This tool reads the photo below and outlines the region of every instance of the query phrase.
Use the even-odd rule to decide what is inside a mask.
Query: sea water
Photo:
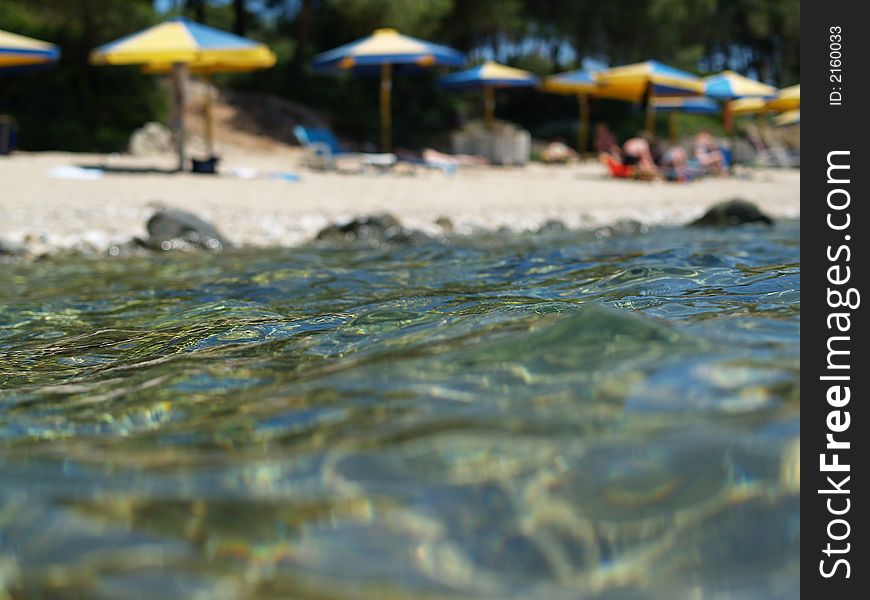
[[[401,246],[314,244],[288,249],[240,249],[216,255],[171,252],[147,257],[96,259],[64,257],[0,266],[0,596],[63,598],[409,598],[792,599],[799,595],[799,222],[770,227],[487,234]]]

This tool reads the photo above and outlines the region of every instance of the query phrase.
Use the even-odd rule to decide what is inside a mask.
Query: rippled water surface
[[[710,231],[660,228],[643,234],[602,236],[584,232],[491,234],[399,248],[329,245],[277,250],[241,250],[214,256],[184,254],[105,260],[58,258],[0,268],[0,596],[64,598],[582,598],[619,599],[796,598],[799,592],[799,223]]]

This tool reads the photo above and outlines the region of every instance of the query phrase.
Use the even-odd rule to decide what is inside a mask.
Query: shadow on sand
[[[188,171],[181,171],[176,168],[166,168],[139,166],[132,166],[110,165],[98,163],[79,163],[74,166],[84,169],[94,169],[99,170],[107,174],[157,174],[161,175],[174,174]]]

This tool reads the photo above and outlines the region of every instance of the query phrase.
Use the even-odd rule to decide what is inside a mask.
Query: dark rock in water
[[[422,232],[406,230],[396,218],[389,214],[385,214],[358,217],[347,223],[327,226],[317,234],[316,239],[320,241],[330,241],[347,242],[362,241],[372,243],[382,243],[408,245],[430,239]]]
[[[142,245],[153,250],[190,249],[194,248],[218,251],[230,246],[226,239],[211,225],[193,214],[183,210],[167,208],[159,210],[148,220],[147,227],[149,239],[136,241]]]
[[[147,254],[152,248],[146,245],[146,242],[138,238],[134,238],[126,242],[111,244],[105,251],[105,255],[112,257],[119,257],[142,256]],[[157,249],[162,250],[162,248]]]
[[[649,226],[634,219],[622,219],[612,224],[597,228],[594,232],[595,237],[600,238],[605,238],[615,236],[634,235],[648,232]]]
[[[451,234],[455,232],[455,226],[453,222],[450,218],[445,216],[441,216],[436,219],[434,223],[442,229],[445,234]]]
[[[689,226],[711,226],[722,227],[733,226],[750,223],[763,223],[767,225],[773,225],[773,219],[765,214],[753,203],[740,199],[733,199],[715,204],[700,218],[692,222]]]
[[[567,228],[564,223],[556,219],[550,219],[545,222],[537,229],[537,233],[542,234],[559,233],[565,231]]]

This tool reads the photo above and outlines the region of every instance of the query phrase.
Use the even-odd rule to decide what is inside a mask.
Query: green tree
[[[4,77],[4,85],[0,86],[0,110],[12,114],[21,124],[20,142],[24,149],[53,149],[85,151],[115,151],[124,149],[130,133],[147,121],[160,118],[165,112],[165,96],[154,77],[144,75],[136,68],[110,67],[93,67],[88,64],[88,54],[96,46],[154,23],[156,18],[151,3],[138,0],[4,0],[0,7],[0,21],[10,30],[58,44],[62,50],[61,60],[51,69],[37,72],[14,74]]]

